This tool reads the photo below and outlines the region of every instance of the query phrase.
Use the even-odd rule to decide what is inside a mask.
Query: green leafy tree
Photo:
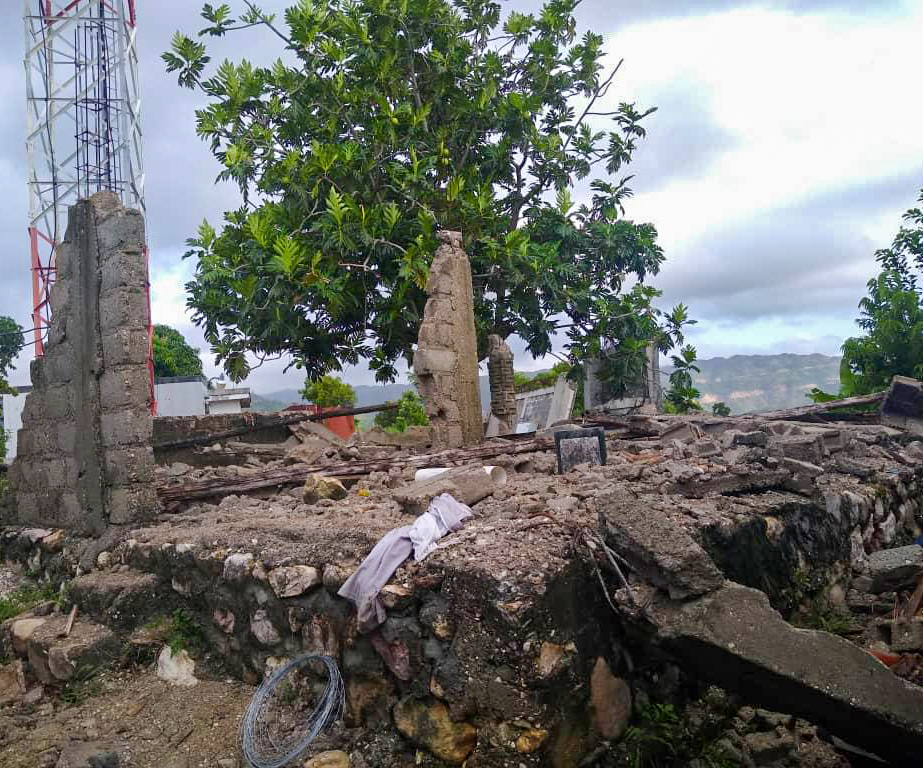
[[[375,425],[392,433],[401,433],[411,426],[424,426],[429,424],[424,405],[418,394],[413,390],[408,390],[403,393],[398,401],[398,406],[397,410],[382,411],[376,414]]]
[[[700,369],[695,364],[697,352],[694,346],[688,344],[679,349],[680,354],[671,356],[674,369],[669,376],[670,388],[666,394],[664,405],[667,412],[680,413],[686,413],[703,410],[698,401],[700,393],[693,385],[693,373],[699,373]]]
[[[832,395],[816,388],[807,396],[816,402],[826,402],[832,399],[870,393],[886,389],[895,374],[923,379],[923,266],[923,189],[918,200],[921,206],[908,210],[903,217],[905,224],[901,226],[890,247],[876,252],[876,260],[881,266],[880,273],[867,284],[868,293],[859,303],[860,317],[855,321],[865,334],[847,339],[842,346],[843,357],[840,368],[840,394]]]
[[[321,407],[351,407],[355,405],[356,397],[353,387],[336,376],[325,375],[316,380],[306,379],[304,388],[300,392],[305,400]]]
[[[0,395],[7,393],[15,394],[15,390],[10,387],[7,379],[8,373],[13,361],[25,344],[22,328],[11,318],[4,316],[0,316]],[[0,428],[0,462],[6,457],[7,434],[5,429]],[[0,417],[2,417],[2,403],[0,403]]]
[[[653,293],[641,285],[624,298],[622,288],[656,274],[664,257],[653,226],[624,218],[630,176],[621,176],[645,132],[641,121],[651,112],[626,103],[602,108],[619,66],[603,69],[604,38],[590,31],[578,37],[573,11],[580,0],[551,0],[535,15],[510,12],[502,22],[499,3],[481,0],[301,0],[277,19],[248,1],[236,20],[227,4],[202,8],[207,24],[197,37],[221,36],[261,24],[277,35],[285,56],[267,65],[225,61],[212,70],[205,42],[178,32],[163,58],[182,86],[202,91],[210,103],[196,112],[197,132],[223,166],[219,178],[237,183],[243,197],[241,208],[227,212],[220,229],[204,221],[187,254],[197,261],[187,300],[214,353],[234,381],[248,374],[247,351],[259,357],[288,353],[314,377],[365,359],[381,381],[394,379],[398,357],[411,358],[426,297],[424,287],[440,228],[461,230],[472,263],[479,344],[484,352],[488,333],[517,334],[536,358],[550,352],[555,335],[564,332],[571,362],[586,358],[607,339],[630,351],[634,338],[624,313],[642,307],[650,318]],[[577,181],[589,178],[592,192],[588,203],[575,207],[571,193]]]
[[[201,376],[203,372],[203,365],[199,354],[199,350],[190,346],[178,331],[166,325],[159,324],[154,326],[153,341],[153,352],[155,376],[162,377],[191,376]]]
[[[723,401],[719,401],[712,404],[712,414],[723,417],[727,417],[731,415],[731,409]]]
[[[563,375],[567,376],[571,373],[572,367],[568,361],[560,361],[553,366],[550,370],[531,374],[520,372],[514,372],[514,386],[516,393],[527,392],[549,387],[554,386],[559,376]]]

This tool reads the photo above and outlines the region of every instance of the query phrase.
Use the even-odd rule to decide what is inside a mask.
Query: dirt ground
[[[150,668],[108,672],[74,687],[69,696],[75,703],[67,703],[60,693],[49,692],[34,708],[0,709],[0,765],[4,768],[54,768],[61,750],[70,742],[98,743],[101,751],[114,750],[119,754],[120,768],[232,768],[240,765],[236,745],[239,719],[252,695],[253,688],[237,681],[221,680],[202,680],[192,688],[174,687],[156,678]]]

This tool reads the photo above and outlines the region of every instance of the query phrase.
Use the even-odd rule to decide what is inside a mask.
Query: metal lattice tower
[[[116,192],[125,206],[145,211],[136,38],[135,0],[24,0],[25,62],[27,85],[27,146],[29,181],[29,226],[36,356],[43,356],[43,339],[50,321],[49,292],[55,278],[55,250],[64,237],[68,207],[104,188]]]

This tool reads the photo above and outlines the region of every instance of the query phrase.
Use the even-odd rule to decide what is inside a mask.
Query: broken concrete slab
[[[868,556],[869,575],[872,580],[870,591],[876,594],[914,586],[923,572],[923,547],[915,544],[906,546],[876,551]]]
[[[502,482],[496,478],[502,476],[498,473],[492,474],[487,472],[482,465],[470,465],[451,469],[436,476],[414,482],[393,492],[393,497],[407,513],[419,515],[426,511],[432,499],[443,493],[448,493],[461,503],[471,506],[491,495]],[[501,481],[505,481],[505,471]]]
[[[303,421],[287,426],[290,432],[303,443],[312,444],[316,441],[320,441],[328,446],[333,446],[338,448],[342,448],[348,445],[347,441],[320,423],[309,421]]]
[[[648,608],[648,616],[657,627],[657,641],[701,677],[746,697],[753,704],[796,715],[818,724],[876,754],[902,765],[916,763],[923,750],[923,689],[898,678],[868,653],[845,639],[822,632],[791,627],[770,605],[765,593],[732,582],[696,600],[680,603],[657,598]]]
[[[902,376],[894,376],[881,407],[881,422],[885,425],[906,430],[918,435],[923,435],[923,383],[915,379]]]
[[[669,593],[673,599],[685,599],[704,594],[721,586],[724,582],[724,577],[705,550],[682,528],[665,515],[653,515],[632,495],[615,491],[596,496],[596,506],[607,544],[646,580]]]

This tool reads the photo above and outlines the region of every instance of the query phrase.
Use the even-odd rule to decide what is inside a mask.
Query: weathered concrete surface
[[[685,599],[703,594],[720,586],[725,579],[710,557],[683,528],[674,524],[666,514],[655,514],[633,495],[617,492],[598,496],[596,504],[608,545],[647,581],[665,590],[675,599]]]
[[[877,593],[895,590],[900,588],[913,587],[923,572],[923,547],[915,544],[878,551],[868,557],[869,575],[872,580],[871,591]]]
[[[510,348],[498,334],[490,334],[488,338],[488,368],[491,399],[491,416],[497,420],[496,435],[508,434],[514,431],[516,419],[516,407],[513,354]]]
[[[881,409],[881,419],[882,423],[889,426],[907,430],[918,435],[923,435],[923,382],[905,376],[894,376]]]
[[[124,208],[112,192],[100,192],[70,208],[66,238],[57,253],[57,280],[51,291],[52,320],[44,358],[32,362],[31,373],[33,388],[26,400],[18,443],[18,453],[9,473],[13,499],[4,517],[21,524],[61,527],[81,534],[100,535],[107,527],[152,519],[159,509],[153,485],[152,423],[149,406],[147,264],[144,248],[144,221],[139,212]]]
[[[685,603],[657,599],[647,610],[658,627],[657,640],[703,678],[746,697],[749,702],[795,715],[824,726],[842,738],[901,765],[917,764],[923,751],[923,688],[902,681],[866,652],[842,638],[822,632],[793,628],[770,606],[766,595],[757,590],[730,583],[708,595]]]
[[[478,465],[454,468],[434,477],[412,483],[395,491],[393,497],[406,512],[419,515],[426,511],[433,498],[443,493],[449,493],[457,500],[470,506],[492,494],[497,486],[497,482]]]
[[[430,423],[437,435],[437,442],[453,448],[478,443],[484,438],[478,374],[477,341],[474,321],[472,280],[469,261],[462,248],[461,233],[442,230],[439,234],[441,242],[431,266],[427,286],[428,300],[425,307],[413,364]]]

